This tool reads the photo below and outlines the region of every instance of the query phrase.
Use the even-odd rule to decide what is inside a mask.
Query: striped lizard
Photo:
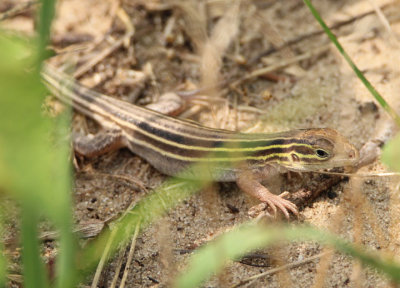
[[[142,107],[118,100],[86,88],[68,75],[48,65],[43,65],[42,76],[45,83],[51,92],[62,101],[73,105],[76,110],[94,119],[104,128],[104,132],[91,137],[85,136],[76,138],[74,142],[75,151],[79,154],[91,157],[126,146],[134,153],[148,161],[151,165],[164,174],[194,179],[207,177],[216,181],[235,181],[242,190],[261,201],[276,215],[279,208],[288,219],[290,212],[297,215],[298,211],[296,205],[280,195],[275,195],[260,183],[272,174],[288,170],[297,171],[314,171],[336,167],[354,166],[359,157],[357,149],[343,136],[333,129],[327,128],[302,129],[270,134],[239,133],[227,130],[208,128],[193,122],[179,119]],[[201,173],[194,168],[198,163],[203,164]]]

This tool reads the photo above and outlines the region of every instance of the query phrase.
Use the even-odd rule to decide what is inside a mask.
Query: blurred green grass
[[[0,31],[0,83],[3,93],[0,99],[0,184],[2,190],[12,196],[21,208],[21,243],[23,247],[23,268],[26,287],[45,287],[49,285],[44,267],[39,254],[39,244],[37,239],[39,219],[44,216],[51,220],[60,231],[60,255],[57,261],[57,267],[60,275],[65,274],[65,270],[72,270],[73,264],[71,251],[64,253],[65,249],[72,250],[73,242],[71,231],[71,202],[70,197],[71,185],[68,137],[68,112],[54,119],[45,116],[42,107],[45,94],[45,90],[40,81],[40,55],[37,45],[31,45],[24,39],[8,36]],[[62,279],[63,283],[68,283],[68,279]]]
[[[46,287],[50,286],[49,272],[50,268],[45,266],[41,258],[38,237],[38,222],[45,217],[49,219],[59,231],[59,255],[55,262],[56,278],[55,287],[71,287],[75,286],[74,267],[74,240],[72,235],[71,180],[68,135],[69,111],[53,119],[43,114],[43,104],[46,91],[41,82],[40,69],[46,50],[54,7],[54,1],[44,0],[39,10],[38,33],[36,38],[29,39],[10,36],[4,31],[0,31],[0,86],[3,92],[0,98],[0,187],[2,191],[14,198],[21,209],[20,222],[20,235],[22,250],[22,268],[25,287]],[[2,276],[6,273],[6,269],[2,269]],[[1,277],[4,285],[5,278]],[[0,266],[4,267],[4,260]]]

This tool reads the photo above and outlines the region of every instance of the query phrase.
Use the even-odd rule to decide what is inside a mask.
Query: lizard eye
[[[329,155],[329,153],[324,150],[321,149],[317,149],[315,152],[317,153],[315,154],[321,158],[327,158]]]

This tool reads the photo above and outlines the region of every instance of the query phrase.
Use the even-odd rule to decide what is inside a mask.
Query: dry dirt
[[[236,2],[227,0],[170,2],[122,0],[63,0],[57,6],[57,16],[53,27],[52,48],[56,51],[55,64],[74,63],[80,68],[97,58],[78,78],[85,84],[108,95],[141,105],[153,102],[163,93],[210,87],[192,102],[182,117],[189,117],[208,126],[248,132],[277,131],[294,128],[329,127],[337,129],[359,148],[389,126],[391,122],[328,39],[301,0],[272,1],[243,1],[235,8]],[[171,278],[183,269],[192,249],[204,243],[215,235],[250,219],[246,212],[257,202],[240,192],[236,184],[215,184],[210,190],[192,196],[139,235],[126,287],[167,286]],[[374,250],[385,250],[399,258],[397,202],[394,178],[355,176],[324,191],[310,203],[302,205],[299,219],[291,219],[291,226],[303,222],[335,231]],[[395,108],[399,108],[400,2],[376,0],[350,1],[325,1],[313,1],[327,24],[331,26],[348,53],[377,89]],[[77,225],[104,221],[126,210],[130,204],[144,197],[145,191],[114,175],[127,175],[149,187],[157,187],[166,177],[126,149],[93,159],[77,159],[75,170],[75,218]],[[371,269],[365,269],[348,257],[337,254],[318,265],[318,260],[256,280],[248,287],[311,287],[315,281],[328,287],[388,287],[390,283]],[[272,250],[261,250],[242,261],[232,263],[218,276],[211,279],[204,287],[226,287],[237,284],[244,279],[283,264],[300,260],[319,253],[324,249],[318,244],[298,243]],[[0,23],[1,26],[32,36],[34,26],[33,13],[29,10]],[[294,191],[309,184],[310,177],[282,175],[281,190]],[[98,287],[107,287],[111,284],[118,260],[117,256],[102,272]],[[72,129],[93,132],[98,129],[91,120],[75,115]],[[357,172],[362,174],[386,171],[381,162],[377,161]],[[246,80],[242,79],[258,69],[277,65],[274,70]],[[18,1],[6,0],[0,7],[2,13]],[[120,41],[131,31],[130,41]],[[220,96],[224,101],[212,101]],[[123,264],[129,253],[126,249]],[[231,85],[241,78],[240,84]]]

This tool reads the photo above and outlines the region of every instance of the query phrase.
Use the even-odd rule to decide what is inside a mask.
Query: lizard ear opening
[[[293,153],[292,152],[291,157],[294,162],[299,162],[300,160],[299,156],[297,154]]]

